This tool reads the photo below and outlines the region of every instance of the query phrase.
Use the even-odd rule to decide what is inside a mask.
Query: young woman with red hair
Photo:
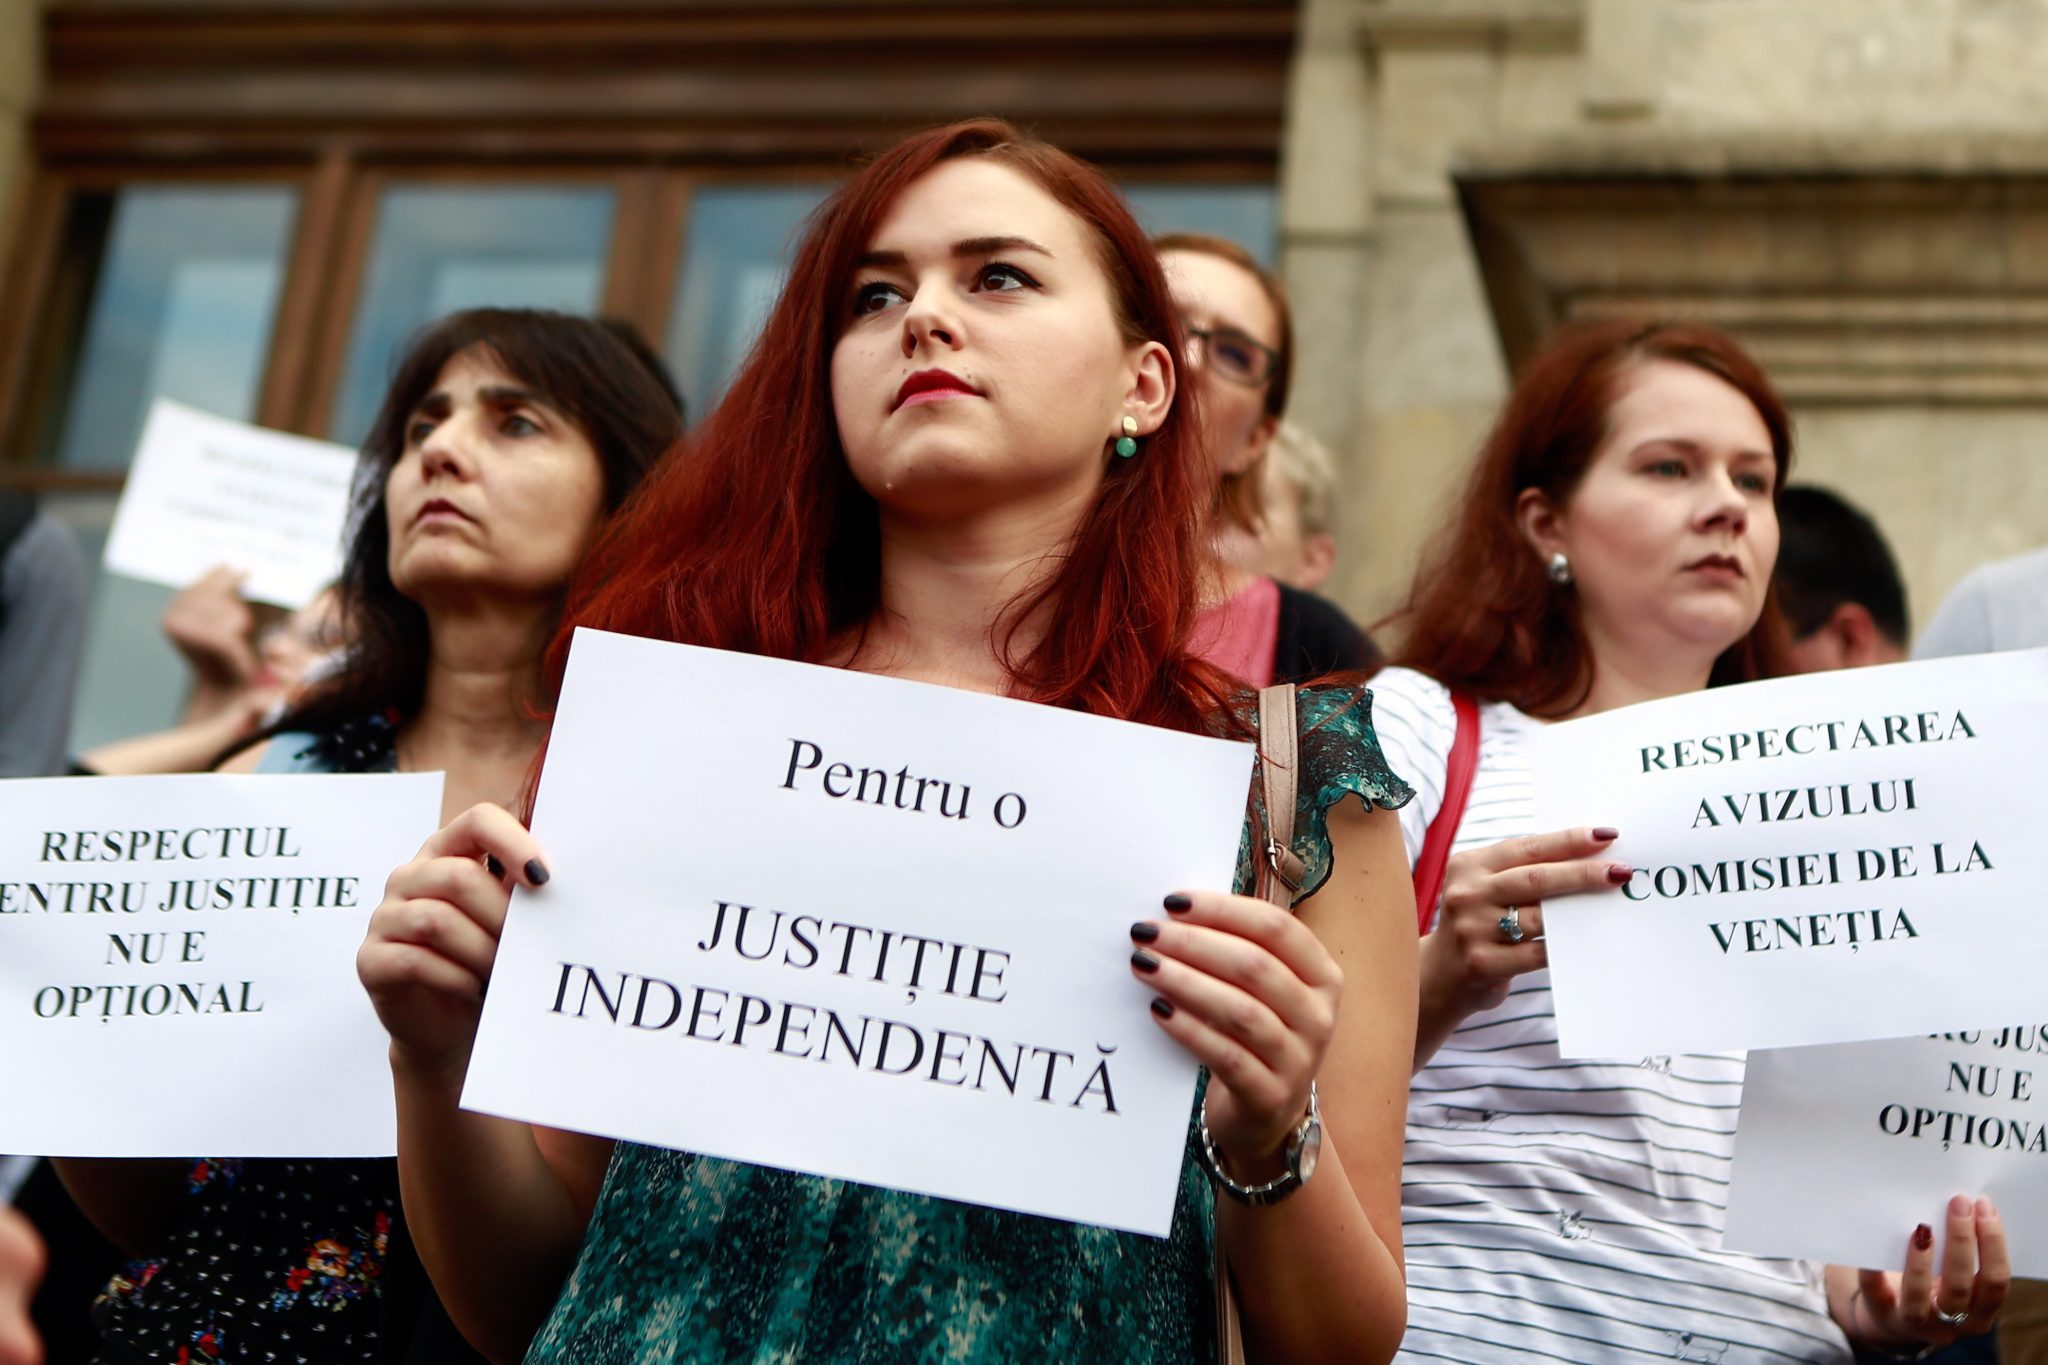
[[[1249,1339],[1264,1360],[1388,1360],[1403,1330],[1398,1204],[1399,1104],[1413,1042],[1414,961],[1391,813],[1407,792],[1379,759],[1363,704],[1346,691],[1304,693],[1303,853],[1319,892],[1294,917],[1247,895],[1161,887],[1164,910],[1133,925],[1131,961],[1101,963],[1106,988],[1126,969],[1155,991],[1151,1016],[1210,1070],[1203,1118],[1233,1182],[1290,1181],[1285,1153],[1305,1129],[1318,1074],[1347,1078],[1320,1096],[1327,1136],[1313,1177],[1262,1208],[1217,1200],[1190,1151],[1171,1236],[1152,1239],[646,1147],[597,1143],[459,1111],[458,1092],[509,891],[490,864],[530,883],[546,878],[545,853],[509,812],[482,806],[457,819],[393,876],[360,959],[363,978],[391,1032],[406,1209],[427,1264],[458,1323],[495,1358],[564,1361],[1205,1361],[1214,1357],[1211,1238],[1228,1253]],[[1244,732],[1221,706],[1221,679],[1187,655],[1209,487],[1175,383],[1181,336],[1155,255],[1113,189],[1092,169],[997,122],[974,122],[910,138],[859,172],[815,217],[763,336],[723,404],[661,469],[586,565],[567,622],[1009,695],[1182,730]]]
[[[1775,501],[1791,460],[1790,420],[1762,372],[1729,338],[1705,327],[1614,322],[1569,333],[1528,365],[1481,452],[1465,496],[1406,604],[1407,640],[1374,684],[1375,716],[1389,756],[1415,779],[1419,798],[1400,814],[1411,860],[1444,807],[1456,734],[1477,721],[1477,759],[1462,809],[1447,812],[1455,837],[1433,926],[1422,942],[1421,1007],[1402,1196],[1412,1306],[1401,1361],[1530,1362],[1666,1359],[1848,1362],[1851,1341],[1886,1358],[1987,1330],[2009,1283],[2004,1236],[1989,1200],[1952,1202],[1938,1268],[1932,1228],[1902,1229],[1903,1276],[1760,1259],[1719,1247],[1744,1060],[1740,1054],[1563,1062],[1545,968],[1541,902],[1548,896],[1615,890],[1631,872],[1604,855],[1618,835],[1612,827],[1537,832],[1524,742],[1536,724],[1779,672],[1779,621],[1769,587],[1778,541]]]

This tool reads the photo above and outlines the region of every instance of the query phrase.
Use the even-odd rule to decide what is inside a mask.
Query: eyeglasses
[[[1235,328],[1208,329],[1192,327],[1186,330],[1190,341],[1190,359],[1194,364],[1211,368],[1220,378],[1249,387],[1261,387],[1274,377],[1280,358],[1278,352]]]

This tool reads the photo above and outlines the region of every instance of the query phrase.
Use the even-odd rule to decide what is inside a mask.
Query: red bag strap
[[[1456,718],[1455,737],[1448,758],[1443,803],[1430,824],[1413,873],[1419,934],[1429,933],[1441,893],[1450,849],[1465,812],[1477,764],[1479,747],[1479,711],[1475,700],[1465,693],[1450,692]]]

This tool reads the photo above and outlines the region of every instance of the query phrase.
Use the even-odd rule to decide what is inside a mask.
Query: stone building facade
[[[1723,324],[1750,345],[1785,391],[1799,425],[1798,478],[1832,485],[1874,514],[1894,542],[1919,622],[1974,564],[2048,543],[2048,45],[2048,0],[1303,0],[1282,175],[1283,263],[1302,312],[1298,417],[1336,445],[1347,465],[1346,551],[1333,592],[1360,615],[1393,602],[1522,356],[1556,321],[1617,314],[1682,315]]]
[[[1156,13],[1172,40],[1134,61],[1127,43],[1059,83],[967,81],[922,104],[892,94],[887,110],[913,123],[984,106],[1091,132],[1088,153],[1116,159],[1123,145],[1076,114],[1110,97],[1129,103],[1180,69],[1198,70],[1207,119],[1178,94],[1162,103],[1189,159],[1208,145],[1228,174],[1270,174],[1272,126],[1258,106],[1264,75],[1230,76],[1215,60],[1216,34],[1264,33],[1252,19],[1288,11],[1295,47],[1279,156],[1283,261],[1299,310],[1301,363],[1295,414],[1336,446],[1347,470],[1346,553],[1330,592],[1362,618],[1391,606],[1506,386],[1511,365],[1555,321],[1615,313],[1675,313],[1717,321],[1750,342],[1791,398],[1801,431],[1800,477],[1837,486],[1877,515],[1897,547],[1919,618],[1976,562],[2048,543],[2048,468],[2033,450],[2048,433],[2048,106],[2048,0],[1302,0],[1253,15],[1244,0],[1152,0],[1144,6],[1088,6],[1121,23]],[[0,258],[15,252],[26,222],[31,115],[49,87],[41,0],[0,0]],[[149,157],[175,157],[232,134],[239,93],[187,133],[175,127],[139,144]],[[118,131],[158,108],[183,116],[154,89],[205,90],[149,71],[145,89],[102,118]],[[120,18],[218,10],[261,17],[265,7],[151,2],[58,7]],[[857,0],[777,0],[792,14],[874,16],[890,7]],[[298,410],[267,397],[258,419],[293,427]],[[91,87],[102,97],[129,77],[112,67]],[[80,147],[109,134],[96,124],[67,136]],[[665,104],[647,111],[655,126],[681,126]],[[624,12],[661,12],[653,0],[626,0]],[[279,362],[265,395],[297,371]],[[306,80],[250,88],[319,90]]]

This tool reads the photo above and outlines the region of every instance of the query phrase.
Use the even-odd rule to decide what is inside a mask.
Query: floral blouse
[[[239,1365],[352,1365],[413,1359],[453,1365],[478,1360],[450,1329],[403,1234],[395,1159],[200,1159],[188,1167],[184,1201],[165,1255],[128,1264],[103,1290],[92,1311],[102,1338],[97,1365],[198,1365],[206,1361]],[[261,768],[274,772],[388,771],[393,767],[390,723],[378,718],[325,735],[280,735],[274,739]]]

